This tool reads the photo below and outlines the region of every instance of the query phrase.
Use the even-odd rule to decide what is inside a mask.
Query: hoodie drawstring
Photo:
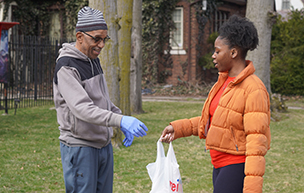
[[[92,63],[93,63],[94,63],[95,66],[99,74],[103,73],[101,71],[96,64],[96,62],[95,64],[93,60],[93,62],[91,60],[89,57],[88,59],[90,62],[92,74],[93,77],[94,75],[94,68]]]
[[[89,57],[88,59],[90,63],[91,67],[92,76],[94,76],[94,70],[91,59]]]
[[[100,74],[102,73],[100,69],[99,70],[98,65],[95,65],[97,64],[93,62],[95,61],[93,61],[89,58],[87,59],[90,61],[92,72],[92,76],[94,76],[94,69],[93,65],[94,64],[97,70],[99,75]],[[101,68],[101,67],[100,66],[100,68]],[[93,64],[92,64],[92,63],[93,63]]]

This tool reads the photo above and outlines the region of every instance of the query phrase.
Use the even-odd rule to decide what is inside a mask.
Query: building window
[[[229,12],[221,11],[215,11],[214,14],[214,23],[213,30],[214,32],[218,32],[223,23],[227,21],[228,20]]]
[[[183,49],[183,8],[181,7],[177,7],[173,12],[173,20],[176,28],[175,30],[171,32],[170,44],[171,44],[172,49]]]
[[[290,0],[283,0],[282,3],[282,10],[289,10],[290,8]]]

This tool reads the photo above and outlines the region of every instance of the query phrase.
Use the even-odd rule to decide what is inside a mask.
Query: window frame
[[[212,24],[213,22],[213,32],[218,32],[220,28],[229,18],[230,13],[228,11],[218,10],[214,12],[213,20]]]
[[[290,0],[282,0],[282,8],[280,9],[285,10],[290,10],[290,6],[291,8],[290,4]]]
[[[181,38],[180,36],[181,42],[180,40],[181,44],[180,46],[173,46],[172,40],[173,36],[172,38],[174,32],[172,30],[170,33],[170,44],[172,48],[172,50],[183,50],[184,42],[184,30],[183,32],[184,28],[183,30],[184,26],[183,27],[184,23],[184,15],[183,17],[184,12],[184,8],[182,7],[176,7],[175,10],[181,10],[181,14],[180,21],[179,21],[181,25]],[[173,20],[174,24],[178,22],[174,21]]]

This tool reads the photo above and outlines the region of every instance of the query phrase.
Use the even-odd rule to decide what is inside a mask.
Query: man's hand
[[[133,141],[134,138],[133,135],[137,137],[142,137],[146,135],[146,132],[144,131],[148,131],[148,129],[144,123],[133,117],[129,116],[123,116],[121,120],[121,129],[126,137],[123,142],[126,142],[123,144],[127,147],[131,145]]]
[[[122,128],[121,129],[121,130],[124,134],[125,135],[125,139],[123,141],[125,147],[127,147],[131,146],[132,143],[134,138],[132,134],[128,131]]]

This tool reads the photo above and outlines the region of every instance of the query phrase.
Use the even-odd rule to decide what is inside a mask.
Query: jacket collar
[[[232,83],[235,84],[237,84],[241,82],[247,77],[251,75],[255,72],[255,69],[253,64],[252,61],[248,60],[246,60],[246,66],[244,70],[239,74],[237,76],[233,81]],[[228,72],[219,72],[219,79],[224,79],[225,81],[228,76]]]

